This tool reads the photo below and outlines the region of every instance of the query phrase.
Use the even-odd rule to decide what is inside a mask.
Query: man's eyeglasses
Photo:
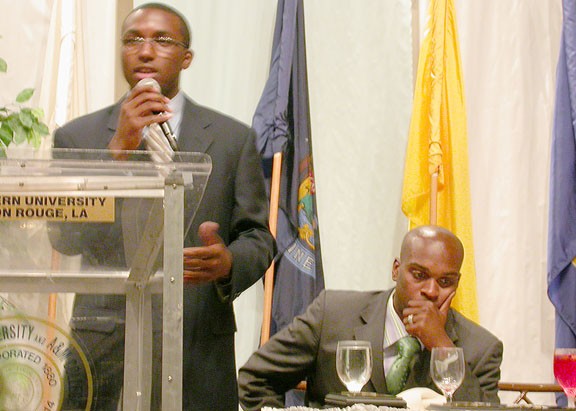
[[[135,37],[129,37],[122,39],[122,43],[124,48],[129,52],[134,52],[140,49],[146,43],[150,43],[154,50],[158,52],[170,52],[175,48],[179,46],[183,47],[184,49],[188,49],[188,46],[184,43],[167,36],[163,36],[151,38],[146,38],[137,36]]]

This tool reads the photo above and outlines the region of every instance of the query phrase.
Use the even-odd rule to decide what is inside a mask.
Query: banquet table
[[[367,404],[356,404],[345,407],[332,407],[319,409],[302,406],[296,406],[285,408],[278,408],[264,407],[261,411],[566,411],[571,409],[552,406],[541,406],[530,404],[492,404],[469,402],[456,402],[452,404],[431,404],[425,407],[417,407],[399,408],[384,406],[378,406]]]
[[[321,411],[406,411],[406,409],[383,406],[378,406],[367,404],[356,404],[343,408],[337,407],[327,408],[323,408]],[[266,407],[262,408],[262,411],[320,411],[320,409],[316,408],[311,408],[303,406],[295,406],[287,408],[274,408]]]

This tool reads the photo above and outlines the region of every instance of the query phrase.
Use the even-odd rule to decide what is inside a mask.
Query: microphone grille
[[[159,84],[155,79],[151,78],[144,78],[139,81],[134,88],[145,87],[149,87],[151,86],[155,91],[160,92],[161,92],[161,88]]]

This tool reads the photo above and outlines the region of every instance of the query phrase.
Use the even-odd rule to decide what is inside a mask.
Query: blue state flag
[[[557,70],[557,83],[551,158],[549,227],[548,238],[548,295],[556,310],[556,347],[561,348],[576,347],[576,203],[576,143],[575,139],[576,99],[576,0],[563,0],[563,26],[559,59]]]
[[[279,0],[278,4],[269,77],[253,119],[253,126],[258,136],[257,146],[263,158],[265,172],[267,176],[274,153],[283,151],[277,234],[279,253],[275,263],[275,275],[271,327],[271,335],[288,325],[293,317],[302,313],[324,287],[324,279],[322,271],[312,154],[307,77],[303,4],[302,0]]]

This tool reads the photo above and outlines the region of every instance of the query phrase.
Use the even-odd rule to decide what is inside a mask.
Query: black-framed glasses
[[[151,38],[146,38],[139,36],[132,37],[127,37],[122,39],[122,44],[126,51],[130,52],[134,52],[140,49],[146,43],[150,43],[153,48],[158,52],[169,52],[179,46],[188,49],[188,46],[184,43],[167,36],[162,36]]]

